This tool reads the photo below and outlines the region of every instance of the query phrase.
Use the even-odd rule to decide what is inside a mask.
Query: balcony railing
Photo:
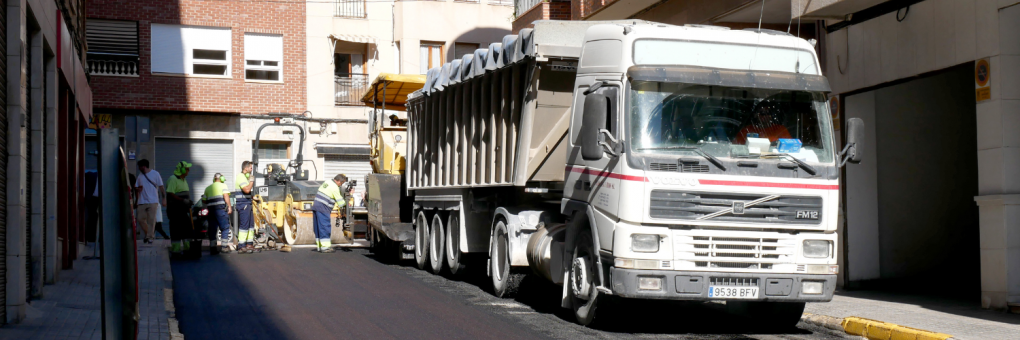
[[[364,106],[361,100],[365,92],[368,88],[368,74],[339,74],[335,76],[335,106]]]
[[[366,18],[366,0],[335,0],[334,8],[335,6],[334,17],[353,18]]]
[[[104,56],[89,55],[87,61],[88,72],[90,75],[111,76],[137,77],[139,72],[139,61],[137,56],[108,58]]]
[[[515,13],[518,17],[524,14],[535,6],[544,0],[513,0],[515,8]],[[510,2],[505,0],[489,0],[492,1],[503,1]]]

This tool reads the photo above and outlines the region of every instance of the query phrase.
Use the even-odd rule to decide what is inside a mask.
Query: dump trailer
[[[863,123],[853,118],[846,123],[846,147],[837,152],[827,101],[828,83],[821,73],[813,43],[782,32],[703,26],[676,26],[640,21],[596,22],[537,21],[534,27],[427,72],[425,87],[408,97],[409,136],[406,181],[414,202],[415,259],[419,268],[456,273],[464,269],[464,259],[476,255],[484,258],[495,296],[511,292],[523,274],[533,273],[562,287],[561,306],[572,309],[578,322],[587,325],[595,319],[596,306],[609,299],[717,300],[770,326],[789,327],[799,322],[805,303],[830,301],[835,290],[840,166],[860,161],[857,144]]]

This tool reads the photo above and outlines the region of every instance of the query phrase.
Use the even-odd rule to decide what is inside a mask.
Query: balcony
[[[133,77],[137,77],[139,73],[139,60],[137,56],[122,56],[98,55],[90,53],[87,59],[87,70],[90,75],[95,76],[110,76]]]
[[[366,18],[366,0],[336,0],[334,4],[334,16],[342,18]]]
[[[335,75],[335,106],[364,106],[361,100],[365,92],[368,88],[368,74],[358,74],[348,73],[346,74],[339,74]]]
[[[544,1],[542,0],[515,0],[514,2],[516,16],[519,17],[527,12],[535,6]],[[501,1],[499,0],[490,0],[493,1]]]

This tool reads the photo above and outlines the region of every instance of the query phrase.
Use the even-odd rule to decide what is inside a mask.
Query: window
[[[245,57],[245,78],[249,80],[274,81],[282,81],[282,35],[245,33],[244,39]]]
[[[152,47],[151,58],[151,68],[153,73],[224,76],[230,76],[231,46],[231,28],[188,26],[156,24],[152,24],[151,43]]]
[[[334,72],[337,77],[352,77],[352,75],[361,75],[365,74],[364,55],[360,54],[336,53],[334,56]]]
[[[259,142],[258,149],[258,153],[259,159],[289,159],[289,143],[277,143],[262,141]]]
[[[86,38],[88,45],[87,59],[89,72],[94,75],[133,76],[137,76],[138,72],[139,51],[138,44],[138,27],[136,21],[124,21],[93,19],[89,19],[86,28]]]
[[[442,65],[442,55],[443,43],[439,42],[426,42],[422,41],[420,45],[420,74],[426,74],[428,70],[434,67],[438,67]]]
[[[479,44],[475,43],[461,43],[457,42],[459,43],[455,43],[455,54],[450,58],[454,59],[458,59],[462,58],[466,54],[473,54],[475,50],[479,49]]]

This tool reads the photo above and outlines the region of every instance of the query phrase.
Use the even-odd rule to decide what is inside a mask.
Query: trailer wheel
[[[496,297],[505,297],[515,292],[524,276],[524,274],[512,273],[510,259],[509,237],[506,225],[504,221],[498,220],[493,232],[492,247],[490,250],[489,265],[490,274],[493,285],[493,292]]]
[[[573,311],[578,323],[585,326],[591,325],[594,320],[599,297],[595,278],[598,272],[597,263],[597,254],[594,250],[591,232],[586,229],[579,232],[573,251],[569,271],[569,282],[564,283],[570,285],[567,289]]]
[[[432,272],[437,275],[441,273],[443,267],[445,251],[444,242],[446,234],[441,216],[442,212],[434,214],[429,232],[429,260]]]
[[[446,228],[446,260],[447,266],[452,274],[456,275],[463,270],[464,266],[461,262],[462,254],[459,247],[460,241],[460,231],[459,211],[451,211]]]
[[[424,270],[428,262],[428,247],[429,239],[428,235],[429,223],[423,210],[418,215],[415,225],[415,259],[418,268]]]

